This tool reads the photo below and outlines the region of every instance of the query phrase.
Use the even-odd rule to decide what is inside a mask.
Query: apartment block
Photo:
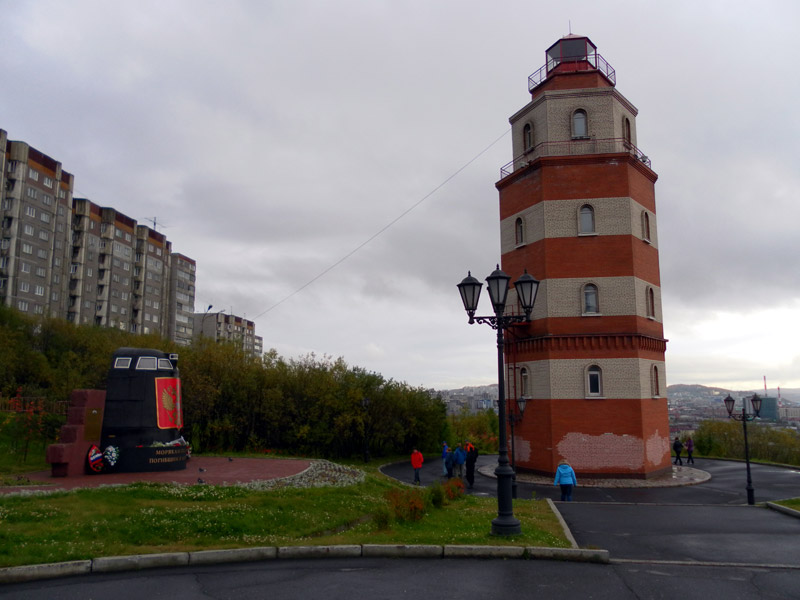
[[[0,301],[22,312],[33,315],[63,316],[66,312],[69,256],[70,249],[68,241],[71,222],[70,206],[74,180],[73,175],[63,170],[61,163],[22,142],[8,140],[6,131],[0,130],[0,179],[2,222],[0,226]]]
[[[172,252],[172,244],[164,235],[111,207],[101,206],[86,198],[73,198],[74,176],[63,169],[61,163],[24,142],[9,140],[6,131],[0,129],[0,217],[0,302],[27,314],[64,318],[74,323],[116,328],[134,333],[161,335],[187,346],[193,338],[196,262],[188,256]],[[222,331],[224,340],[229,333],[249,351],[262,352],[251,321],[235,318],[228,333],[227,322]]]
[[[195,338],[203,337],[212,339],[216,342],[230,342],[241,347],[243,351],[258,356],[263,354],[263,338],[255,335],[255,323],[242,317],[225,313],[221,312],[194,313],[194,334]]]
[[[179,253],[172,253],[171,258],[169,307],[168,305],[169,329],[169,337],[181,345],[189,345],[193,338],[193,323],[195,295],[196,261]]]

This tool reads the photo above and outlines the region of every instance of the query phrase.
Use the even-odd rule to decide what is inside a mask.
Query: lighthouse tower
[[[570,34],[546,50],[546,64],[529,78],[530,102],[510,118],[514,159],[502,171],[498,184],[501,225],[502,269],[515,280],[526,271],[541,282],[531,322],[511,327],[506,337],[505,356],[509,413],[517,416],[514,432],[515,463],[518,469],[552,475],[562,459],[568,460],[581,477],[652,478],[671,469],[664,358],[666,343],[663,333],[654,183],[657,178],[648,158],[638,148],[636,125],[637,110],[616,88],[616,73],[588,38]]]

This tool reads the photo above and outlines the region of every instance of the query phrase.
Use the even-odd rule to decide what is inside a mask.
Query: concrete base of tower
[[[671,463],[668,413],[665,399],[605,399],[600,400],[588,399],[539,399],[529,400],[522,422],[517,425],[514,433],[515,465],[519,470],[544,475],[554,474],[560,462],[565,459],[581,478],[648,479],[658,477],[670,471]]]

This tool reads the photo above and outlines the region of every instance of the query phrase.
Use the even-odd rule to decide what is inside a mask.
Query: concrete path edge
[[[528,559],[588,562],[609,564],[609,551],[598,549],[558,548],[521,546],[417,545],[389,545],[365,544],[363,545],[264,547],[108,557],[85,560],[46,564],[0,568],[0,584],[15,583],[72,576],[191,565],[202,565],[284,559],[381,557],[386,558],[471,558],[494,559]]]

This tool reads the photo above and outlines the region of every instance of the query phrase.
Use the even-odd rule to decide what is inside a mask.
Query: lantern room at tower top
[[[597,53],[597,48],[588,37],[571,34],[559,40],[546,50],[546,64],[528,77],[528,89],[532,93],[545,81],[556,75],[564,73],[573,73],[578,71],[595,72],[603,77],[597,83],[613,86],[616,84],[616,74],[614,69],[602,56]]]

